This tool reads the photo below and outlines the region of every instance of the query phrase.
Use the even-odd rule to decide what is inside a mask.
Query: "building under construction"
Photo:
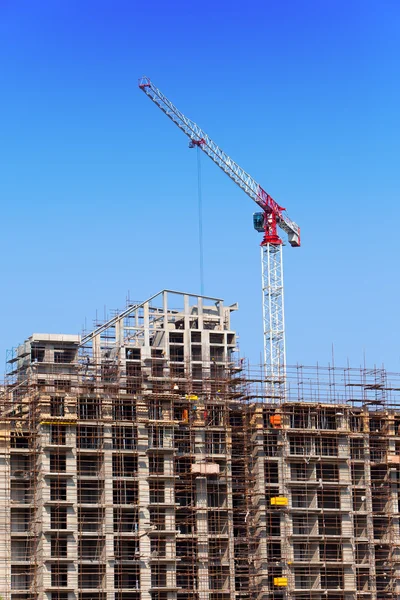
[[[380,370],[295,367],[288,370],[282,397],[277,397],[259,369],[250,370],[239,356],[230,317],[236,306],[225,306],[223,300],[165,291],[142,303],[135,303],[83,336],[34,334],[9,355],[7,379],[0,398],[0,595],[3,600],[357,600],[396,599],[400,594],[399,474],[400,470],[400,377]]]

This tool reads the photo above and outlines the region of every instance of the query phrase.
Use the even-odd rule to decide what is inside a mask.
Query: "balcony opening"
[[[78,481],[78,503],[83,504],[96,504],[102,502],[103,490],[103,482],[96,480],[91,481]]]
[[[61,452],[56,451],[52,451],[49,456],[50,462],[50,472],[57,473],[66,472],[67,461],[66,460],[66,454]]]
[[[67,529],[67,507],[63,506],[50,506],[50,517],[51,529]]]
[[[130,509],[114,508],[113,515],[113,528],[115,533],[124,532],[134,533],[138,533],[139,518],[137,509]]]
[[[138,490],[138,484],[136,481],[114,480],[113,485],[113,500],[114,504],[137,504],[139,499]]]
[[[165,481],[150,481],[149,485],[149,489],[150,503],[165,503]]]
[[[115,426],[112,431],[113,443],[113,448],[121,450],[137,450],[137,433],[135,428],[130,426]]]
[[[104,515],[104,511],[100,509],[82,508],[78,508],[78,526],[81,531],[86,532],[97,532],[101,531],[103,523]]]
[[[66,429],[64,426],[56,425],[50,425],[50,438],[51,444],[58,445],[65,445],[66,443]]]
[[[52,587],[68,587],[68,565],[61,563],[52,563],[51,566],[51,583]]]
[[[139,565],[118,565],[114,570],[114,584],[116,589],[140,590],[140,569]]]
[[[67,537],[53,536],[51,538],[51,557],[56,558],[67,558],[68,550]]]
[[[50,482],[50,501],[67,501],[67,481],[60,479],[52,479]]]

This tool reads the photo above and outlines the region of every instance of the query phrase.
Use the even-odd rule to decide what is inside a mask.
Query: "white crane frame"
[[[264,357],[266,388],[266,394],[270,401],[282,401],[284,396],[286,367],[285,326],[284,304],[283,261],[282,245],[268,244],[261,246],[262,290],[263,323],[264,339]]]
[[[266,395],[270,401],[282,400],[285,392],[285,373],[286,363],[285,330],[282,242],[276,232],[277,225],[287,233],[290,245],[294,247],[300,246],[300,227],[287,216],[284,208],[278,205],[253,178],[236,163],[194,122],[189,119],[175,107],[171,101],[146,77],[139,79],[139,87],[190,139],[190,147],[198,146],[205,153],[254,201],[262,208],[267,218],[264,238],[261,248],[263,325],[264,339],[264,356],[266,384]]]

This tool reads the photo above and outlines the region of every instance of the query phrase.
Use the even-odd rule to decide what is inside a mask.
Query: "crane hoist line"
[[[287,216],[286,209],[281,206],[245,171],[236,163],[194,122],[181,113],[167,97],[145,76],[139,79],[139,88],[189,137],[189,147],[202,150],[260,207],[262,212],[253,213],[253,227],[264,235],[261,244],[262,284],[264,349],[265,374],[267,385],[267,394],[271,400],[280,400],[284,394],[286,358],[285,339],[284,298],[282,250],[283,242],[278,232],[278,227],[286,233],[289,244],[293,247],[300,247],[300,227]]]

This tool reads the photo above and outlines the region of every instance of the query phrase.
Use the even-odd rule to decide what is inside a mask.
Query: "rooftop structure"
[[[400,441],[400,376],[380,370],[288,367],[284,401],[276,401],[260,369],[249,369],[239,357],[230,318],[237,305],[225,306],[222,300],[164,290],[143,303],[135,303],[83,336],[35,334],[10,354],[7,380],[0,401],[0,594],[4,600],[356,600],[396,599],[400,593],[399,519]]]

